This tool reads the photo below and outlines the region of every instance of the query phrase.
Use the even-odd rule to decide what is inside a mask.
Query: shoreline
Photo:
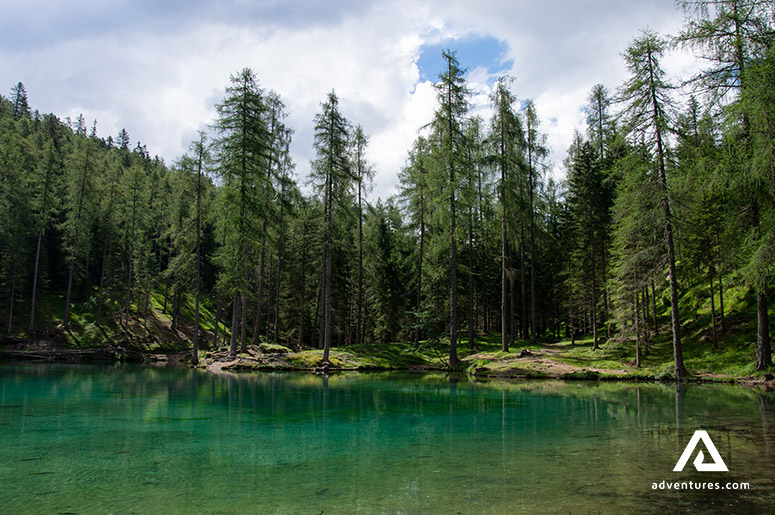
[[[348,348],[332,348],[330,365],[324,368],[316,358],[319,351],[307,350],[296,352],[278,345],[267,345],[273,352],[264,352],[260,346],[248,345],[248,354],[240,354],[235,358],[230,357],[227,350],[207,351],[197,366],[192,365],[188,353],[159,353],[147,352],[134,348],[125,348],[119,345],[81,348],[63,348],[50,340],[33,341],[7,337],[0,340],[0,363],[34,362],[76,364],[119,363],[133,363],[150,366],[171,366],[204,370],[215,373],[275,372],[280,371],[326,374],[346,372],[376,372],[380,371],[411,372],[450,372],[444,365],[418,361],[410,365],[386,362],[382,364],[364,362]],[[540,379],[579,381],[635,383],[657,382],[674,383],[674,378],[622,370],[610,370],[593,367],[580,367],[553,359],[551,351],[543,352],[515,353],[503,357],[494,357],[492,353],[476,353],[462,359],[460,366],[453,371],[477,379],[535,380]],[[700,374],[691,376],[683,383],[708,384],[727,384],[775,389],[775,377],[767,373],[763,378],[723,376]],[[481,361],[490,358],[483,367]]]

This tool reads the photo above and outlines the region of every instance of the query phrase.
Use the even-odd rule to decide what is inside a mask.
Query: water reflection
[[[763,511],[771,503],[775,445],[775,400],[771,392],[719,385],[687,385],[537,382],[470,382],[465,378],[440,375],[346,374],[327,376],[276,373],[215,375],[195,370],[53,366],[33,366],[16,369],[0,366],[0,505],[11,508],[33,507],[43,512],[179,510],[180,498],[195,498],[203,504],[193,511],[418,512],[530,513],[623,511],[658,512],[676,507],[707,507],[722,498],[694,493],[651,491],[652,481],[696,477],[695,471],[676,476],[671,470],[696,428],[708,430],[730,469],[729,478],[752,481],[756,488],[723,500],[739,511]]]

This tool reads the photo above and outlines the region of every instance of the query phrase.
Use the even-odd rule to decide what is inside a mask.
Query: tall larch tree
[[[525,132],[525,154],[528,179],[527,183],[530,250],[530,332],[531,342],[535,345],[537,341],[538,326],[537,321],[537,301],[536,270],[537,260],[536,237],[536,197],[541,171],[542,161],[548,153],[546,145],[546,135],[540,131],[540,120],[533,100],[527,100],[523,107],[523,113]]]
[[[672,201],[667,179],[668,157],[668,135],[672,122],[672,102],[670,94],[674,87],[665,79],[665,73],[660,64],[660,60],[666,48],[666,41],[655,33],[650,31],[645,31],[634,40],[623,54],[624,59],[631,76],[624,84],[620,92],[620,99],[625,105],[623,113],[629,130],[633,137],[645,142],[650,153],[653,164],[653,172],[659,182],[664,226],[664,235],[667,252],[667,261],[670,285],[671,311],[675,380],[681,380],[688,376],[683,360],[681,341],[681,329],[679,305],[679,293],[671,205]]]
[[[364,300],[363,283],[363,272],[364,268],[363,259],[363,196],[369,189],[375,174],[375,169],[368,163],[366,155],[368,138],[363,131],[362,127],[357,125],[352,135],[352,163],[357,185],[358,232],[358,281],[355,343],[360,344],[363,340],[363,304]]]
[[[312,164],[311,176],[317,188],[321,192],[324,199],[324,256],[321,293],[322,315],[322,327],[321,336],[323,344],[323,365],[328,364],[331,343],[333,300],[332,294],[334,238],[334,211],[340,211],[344,200],[352,188],[354,179],[349,151],[350,129],[349,123],[339,110],[339,99],[332,90],[314,120],[315,124],[314,142],[316,157]]]
[[[438,160],[447,178],[446,189],[449,206],[450,278],[449,367],[455,367],[459,361],[457,352],[458,334],[458,284],[457,275],[458,261],[456,229],[457,210],[456,199],[458,187],[458,176],[465,161],[465,143],[464,122],[469,110],[468,98],[469,94],[463,71],[453,51],[445,50],[442,54],[446,68],[440,75],[436,87],[439,106],[435,114],[432,127],[438,141]]]
[[[497,169],[499,176],[498,191],[500,207],[501,243],[500,261],[501,275],[501,343],[503,352],[509,352],[509,328],[514,322],[509,309],[509,275],[507,255],[509,247],[508,241],[514,237],[509,233],[510,219],[514,216],[508,208],[518,204],[519,199],[515,199],[515,193],[518,187],[519,171],[522,164],[522,152],[524,144],[524,137],[520,118],[515,110],[516,99],[509,89],[510,79],[503,78],[498,81],[492,98],[493,110],[489,140],[490,144],[490,161]]]
[[[237,74],[231,76],[224,100],[217,106],[218,118],[213,125],[217,133],[216,146],[216,158],[219,172],[224,182],[221,195],[223,236],[225,244],[220,248],[221,275],[220,282],[223,289],[233,294],[231,356],[236,356],[238,327],[241,311],[241,347],[246,345],[247,306],[249,290],[248,278],[251,267],[251,257],[257,245],[256,236],[261,231],[257,216],[263,209],[263,195],[267,190],[264,186],[271,144],[271,132],[267,126],[266,115],[267,108],[262,90],[253,71],[246,68]]]

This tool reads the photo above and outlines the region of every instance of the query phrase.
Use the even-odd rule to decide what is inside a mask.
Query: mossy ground
[[[540,340],[535,346],[528,341],[515,340],[509,352],[502,352],[500,333],[478,334],[472,349],[464,336],[458,344],[459,363],[455,370],[480,376],[544,378],[655,380],[672,378],[673,368],[672,336],[669,329],[669,312],[666,307],[657,313],[659,333],[655,335],[650,321],[651,338],[648,351],[644,351],[640,367],[635,367],[635,345],[632,340],[605,339],[596,351],[588,334],[573,343],[566,339],[559,341]],[[709,297],[703,284],[688,289],[681,299],[682,314],[683,352],[686,367],[694,377],[709,380],[761,379],[775,370],[755,371],[754,364],[756,345],[755,302],[751,293],[740,287],[727,288],[725,292],[726,331],[722,333],[720,319],[717,324],[717,344],[713,344]],[[123,343],[123,307],[116,303],[105,306],[101,326],[96,324],[96,290],[86,300],[72,304],[70,331],[63,330],[64,300],[62,295],[47,294],[41,296],[36,314],[36,331],[32,338],[54,340],[59,347],[79,349]],[[370,343],[332,348],[329,360],[333,369],[368,370],[449,369],[449,341],[442,337],[423,341],[416,349],[411,342]],[[146,320],[144,305],[133,305],[129,324],[131,345],[139,352],[155,355],[186,355],[190,353],[193,327],[194,298],[183,296],[180,323],[177,332],[171,329],[171,302],[164,303],[164,294],[157,292],[150,297]],[[323,351],[316,349],[297,349],[262,339],[259,346],[241,358],[241,369],[315,369],[321,365]],[[200,360],[206,365],[219,351],[212,346],[215,315],[205,300],[200,308]],[[18,301],[11,333],[19,339],[27,339],[28,305]],[[228,331],[222,319],[219,324],[220,357],[228,340]],[[775,317],[775,303],[771,303],[770,316]]]

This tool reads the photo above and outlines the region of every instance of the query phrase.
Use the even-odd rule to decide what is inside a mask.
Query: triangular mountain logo
[[[696,430],[675,466],[673,471],[681,472],[693,453],[701,439],[713,460],[711,463],[703,463],[704,458],[704,454],[702,450],[699,451],[693,463],[697,471],[703,472],[710,471],[719,471],[728,472],[728,469],[708,434],[706,430]]]

